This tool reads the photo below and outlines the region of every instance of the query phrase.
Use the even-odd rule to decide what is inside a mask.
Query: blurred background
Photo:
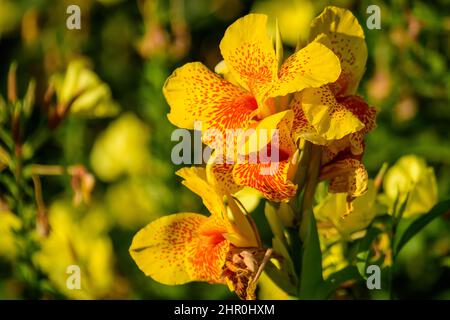
[[[128,252],[132,237],[141,228],[159,216],[177,212],[205,212],[198,198],[181,185],[170,159],[171,150],[175,142],[169,142],[173,127],[166,118],[168,108],[161,91],[165,80],[175,68],[189,61],[201,61],[212,70],[221,59],[219,44],[225,30],[236,19],[250,12],[268,13],[273,23],[277,16],[287,52],[292,52],[298,39],[307,40],[309,22],[329,4],[349,8],[357,17],[365,31],[369,52],[366,72],[359,91],[379,112],[377,128],[368,135],[364,164],[373,178],[385,161],[392,165],[403,155],[415,154],[424,158],[435,170],[440,200],[450,198],[450,106],[450,74],[448,70],[450,17],[445,15],[449,6],[449,0],[423,1],[394,0],[390,1],[234,0],[172,0],[168,1],[72,0],[68,1],[30,0],[0,0],[0,91],[5,97],[9,65],[17,61],[18,93],[23,95],[31,78],[36,81],[36,108],[41,108],[48,83],[63,78],[68,66],[75,61],[83,61],[102,85],[102,107],[92,111],[88,101],[62,123],[34,157],[34,163],[58,165],[82,164],[95,176],[96,184],[89,204],[73,205],[71,180],[64,177],[43,177],[42,182],[50,224],[55,231],[42,245],[42,249],[32,256],[32,264],[24,263],[12,227],[21,224],[13,214],[0,213],[0,299],[40,298],[209,299],[236,298],[223,286],[196,283],[175,287],[161,285],[146,276],[136,267]],[[408,244],[399,260],[394,283],[398,298],[450,298],[450,229],[447,218],[433,222]],[[83,290],[67,290],[65,267],[75,260],[80,262],[87,277],[82,280]],[[381,7],[381,30],[368,30],[365,23],[368,16],[366,9],[371,3]],[[81,7],[81,30],[68,30],[66,7],[75,3]],[[253,213],[266,242],[270,244],[270,235],[260,204]],[[372,298],[384,296],[374,292]]]

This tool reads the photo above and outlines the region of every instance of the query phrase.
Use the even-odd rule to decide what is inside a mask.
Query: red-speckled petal
[[[235,78],[242,87],[252,92],[254,96],[259,97],[263,96],[277,77],[277,72],[278,64],[272,42],[267,33],[266,25],[268,16],[260,14],[249,14],[239,19],[228,27],[220,44],[220,49],[227,66]]]
[[[328,86],[326,86],[319,88],[311,88],[305,89],[302,93],[302,99],[301,101],[303,110],[308,121],[316,130],[318,134],[327,140],[336,140],[341,138],[348,134],[356,132],[363,129],[364,125],[355,115],[342,104],[337,101],[335,96]]]
[[[235,180],[238,184],[248,186],[254,188],[263,194],[264,197],[271,201],[281,201],[290,199],[296,194],[297,188],[290,180],[291,165],[290,159],[284,161],[275,163],[268,163],[264,164],[260,163],[250,163],[236,164],[233,169],[233,175]]]
[[[189,213],[181,213],[163,217],[154,221],[138,232],[133,239],[130,249],[130,254],[140,269],[148,276],[161,283],[174,285],[181,284],[195,280],[189,272],[186,262],[187,245],[196,240],[196,233],[201,224],[207,220],[207,217],[199,214]]]
[[[294,113],[294,118],[292,128],[292,135],[295,142],[302,138],[315,144],[321,145],[325,145],[329,142],[318,134],[316,129],[310,124],[306,117],[301,104],[301,100],[302,94],[297,92],[290,103],[289,107]]]
[[[155,280],[164,284],[173,285],[186,283],[192,281],[206,281],[216,283],[223,283],[222,276],[222,271],[230,244],[223,236],[228,231],[220,219],[216,216],[207,217],[194,213],[180,213],[159,218],[138,232],[134,238],[130,250],[131,256],[143,272]]]
[[[175,125],[182,128],[193,129],[195,121],[202,121],[202,130],[205,131],[209,129],[218,131],[218,133],[224,134],[226,129],[231,129],[246,128],[249,121],[256,114],[257,106],[255,98],[249,93],[230,83],[208,69],[200,63],[189,63],[177,69],[176,69],[166,82],[163,91],[171,110],[168,116],[169,120]]]
[[[235,156],[234,158],[229,159],[227,164],[227,158],[218,153],[214,153],[209,160],[206,167],[207,176],[209,181],[219,189],[222,193],[227,194],[233,194],[237,192],[243,188],[243,187],[236,184],[232,174],[233,166],[236,160]]]
[[[218,215],[211,215],[205,223],[200,226],[197,231],[196,238],[186,246],[187,272],[195,279],[215,283],[224,283],[222,275],[222,269],[225,263],[227,255],[230,249],[230,242],[224,238],[224,234],[231,230],[228,222],[223,220]]]
[[[355,94],[359,83],[364,72],[367,58],[367,48],[364,36],[364,31],[353,14],[348,10],[331,6],[328,6],[312,23],[310,33],[310,41],[323,34],[327,35],[329,39],[329,48],[339,57],[341,64],[342,72],[338,80],[333,86],[334,92],[341,95]]]
[[[340,102],[349,110],[365,125],[363,129],[357,132],[350,134],[349,140],[351,151],[354,155],[358,155],[363,153],[364,149],[364,137],[369,131],[373,130],[376,126],[376,109],[368,106],[366,102],[359,96],[349,96],[345,98]]]
[[[329,192],[336,193],[347,193],[347,198],[350,203],[353,199],[362,195],[367,191],[368,183],[368,174],[363,165],[359,160],[351,158],[347,158],[340,160],[331,163],[322,168],[320,177],[323,179],[330,179]]]
[[[330,142],[327,147],[336,155],[336,154],[349,148],[353,155],[361,155],[364,151],[365,146],[364,141],[365,135],[375,127],[376,113],[376,109],[368,106],[366,102],[360,96],[349,96],[344,98],[339,98],[339,102],[348,110],[354,114],[364,125],[364,128],[356,132],[349,134],[341,139]]]

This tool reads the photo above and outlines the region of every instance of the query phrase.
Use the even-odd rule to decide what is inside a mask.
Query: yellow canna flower
[[[144,273],[160,283],[171,285],[177,285],[195,281],[206,281],[212,283],[226,284],[242,299],[254,299],[256,284],[264,264],[265,251],[261,246],[259,236],[249,216],[245,215],[234,201],[232,197],[228,196],[228,208],[224,205],[222,195],[207,180],[205,168],[192,167],[179,170],[177,174],[185,179],[182,183],[202,198],[204,204],[212,214],[208,217],[197,213],[180,213],[167,216],[157,219],[138,232],[134,237],[130,250],[130,254],[138,266]]]
[[[364,136],[375,127],[376,108],[371,107],[360,97],[355,94],[360,80],[365,70],[365,65],[367,58],[367,50],[363,30],[356,19],[350,11],[332,6],[326,8],[312,23],[310,38],[327,45],[340,59],[342,71],[337,81],[318,88],[307,88],[293,97],[290,107],[295,114],[293,128],[295,140],[301,138],[323,146],[321,180],[330,179],[329,191],[333,193],[347,193],[348,208],[351,212],[351,201],[367,191],[368,175],[361,161],[364,150]]]
[[[267,34],[266,26],[267,16],[260,14],[250,14],[239,19],[228,28],[220,44],[220,48],[227,69],[234,81],[230,82],[209,70],[199,62],[189,63],[175,70],[173,74],[167,79],[163,92],[171,109],[168,118],[175,125],[182,128],[193,129],[195,121],[202,121],[203,130],[214,129],[225,135],[225,129],[244,129],[248,127],[252,120],[259,120],[276,112],[271,98],[281,96],[307,88],[318,87],[337,80],[340,73],[339,60],[333,52],[318,41],[314,41],[304,48],[291,56],[278,69],[278,62],[272,41]],[[212,143],[211,139],[203,137],[206,143]]]
[[[399,203],[403,203],[409,193],[408,201],[403,216],[408,217],[418,214],[422,214],[426,213],[437,203],[438,197],[436,178],[432,167],[428,167],[424,159],[414,155],[407,155],[399,159],[396,164],[389,169],[386,173],[383,183],[384,194],[381,199],[390,209],[391,213],[396,199],[399,198]]]

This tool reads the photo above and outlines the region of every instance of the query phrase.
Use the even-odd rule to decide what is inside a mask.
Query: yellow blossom
[[[409,194],[408,201],[403,216],[407,217],[419,214],[427,213],[436,203],[438,199],[438,195],[436,179],[433,168],[428,166],[423,158],[413,155],[407,155],[399,159],[396,164],[387,171],[383,183],[384,195],[381,197],[382,201],[388,205],[392,213],[393,206],[398,196],[399,204],[406,200],[407,195]]]
[[[102,81],[93,71],[88,68],[84,60],[72,60],[69,64],[65,73],[53,75],[50,81],[56,93],[57,101],[56,112],[60,116],[70,111],[70,114],[91,117],[105,117],[115,115],[119,110],[118,106],[112,98],[111,91],[107,84]]]
[[[41,239],[41,250],[37,252],[33,258],[36,265],[47,274],[50,280],[58,290],[68,297],[76,299],[92,299],[106,297],[112,288],[114,278],[112,266],[113,262],[113,251],[112,244],[106,233],[108,228],[107,218],[101,210],[94,210],[83,216],[71,207],[69,202],[57,201],[50,206],[48,214],[51,230],[49,237]],[[80,276],[81,284],[80,289],[70,289],[67,284],[69,266],[76,266],[80,268]]]
[[[0,256],[9,259],[13,259],[16,255],[17,252],[14,234],[14,231],[19,229],[22,224],[20,219],[15,215],[9,211],[5,211],[0,208]]]
[[[162,217],[154,221],[138,232],[134,238],[130,250],[131,255],[141,270],[147,275],[159,282],[170,285],[182,284],[193,281],[204,281],[225,284],[242,299],[255,299],[256,282],[260,274],[260,267],[265,256],[265,251],[261,246],[258,233],[249,217],[243,213],[232,197],[228,196],[228,208],[224,205],[222,194],[207,182],[205,169],[193,167],[182,169],[176,173],[185,179],[182,183],[202,198],[204,204],[212,214],[208,217],[197,213],[180,213]]]
[[[100,134],[93,147],[90,158],[93,169],[95,173],[101,180],[108,181],[112,181],[124,174],[135,175],[141,174],[147,170],[150,160],[150,155],[148,150],[150,137],[148,126],[144,123],[132,113],[126,113],[110,124],[106,130]]]
[[[353,208],[352,212],[348,213],[347,204],[347,197],[345,193],[328,194],[326,198],[315,207],[314,211],[318,219],[331,222],[334,226],[344,238],[349,239],[351,234],[357,231],[362,230],[368,227],[375,217],[377,213],[376,198],[376,190],[372,180],[370,180],[368,186],[368,191],[363,195],[357,198],[352,202]]]

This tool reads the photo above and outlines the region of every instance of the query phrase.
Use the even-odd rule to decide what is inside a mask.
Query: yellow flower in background
[[[324,84],[332,82],[338,78],[340,71],[338,58],[324,45],[315,41],[291,56],[280,67],[273,44],[266,31],[267,16],[260,14],[250,14],[239,19],[228,28],[220,44],[220,49],[227,68],[236,82],[229,82],[208,69],[199,62],[189,63],[175,70],[167,80],[163,92],[171,109],[168,117],[172,124],[182,128],[193,129],[195,121],[202,121],[203,130],[214,129],[220,132],[225,136],[225,129],[244,129],[248,127],[252,120],[259,120],[276,112],[270,98],[281,96],[310,87],[319,87]],[[204,137],[205,143],[211,143],[210,137]]]
[[[325,199],[318,204],[314,209],[315,214],[317,219],[321,221],[330,221],[336,229],[337,229],[344,239],[350,239],[351,234],[357,231],[366,229],[377,215],[378,209],[376,202],[377,191],[372,180],[370,180],[368,184],[368,191],[363,195],[355,199],[352,204],[353,206],[353,210],[349,215],[347,207],[347,197],[345,193],[328,194]]]
[[[269,33],[274,34],[272,26],[275,26],[275,19],[278,21],[280,30],[283,37],[283,41],[294,48],[300,40],[306,40],[308,36],[310,23],[314,16],[315,9],[312,1],[306,0],[263,0],[259,1],[256,1],[252,8],[251,12],[265,14],[269,16]]]
[[[92,299],[105,297],[109,295],[114,284],[113,263],[113,251],[112,244],[107,234],[109,226],[108,218],[101,209],[94,209],[83,215],[71,207],[70,202],[58,201],[50,206],[48,216],[51,227],[51,231],[48,237],[41,239],[41,250],[37,252],[33,258],[34,263],[47,275],[54,286],[67,297],[78,299]],[[67,273],[68,267],[74,265],[80,267],[81,288],[76,290],[69,289],[67,285],[67,279],[71,275]]]
[[[147,176],[143,179],[136,177],[131,177],[118,182],[108,187],[106,192],[105,199],[108,208],[118,225],[126,229],[135,229],[146,225],[150,221],[154,220],[162,215],[164,208],[169,206],[176,200],[170,188],[161,182],[153,180],[149,181]]]
[[[57,102],[56,112],[60,115],[70,112],[70,114],[91,117],[105,117],[112,116],[118,113],[119,108],[112,98],[111,91],[108,85],[101,80],[93,71],[88,68],[86,63],[82,60],[75,60],[70,62],[64,74],[56,74],[51,77],[50,82],[56,92]]]
[[[183,184],[202,198],[204,204],[212,214],[208,217],[197,213],[180,213],[162,217],[152,222],[136,234],[130,248],[130,253],[137,265],[144,273],[160,283],[171,285],[176,285],[196,281],[225,284],[242,299],[255,299],[256,283],[260,274],[260,268],[266,252],[261,246],[259,236],[250,218],[242,212],[232,197],[228,197],[228,208],[224,205],[222,194],[207,182],[206,173],[203,168],[192,167],[179,170],[177,174],[184,178]]]
[[[343,243],[339,242],[330,245],[323,253],[323,258],[322,262],[323,274],[324,279],[328,279],[329,276],[345,268],[345,267],[349,265],[344,255],[344,250]]]
[[[392,212],[395,201],[399,196],[399,203],[403,203],[406,198],[409,193],[408,201],[403,216],[408,217],[418,214],[422,214],[426,213],[437,203],[438,197],[438,193],[436,179],[433,168],[428,166],[423,158],[413,155],[408,155],[401,158],[387,171],[383,181],[384,194],[379,199],[390,208],[389,212]]]
[[[329,220],[318,216],[316,212],[315,213],[317,220],[317,225],[320,244],[322,255],[322,275],[325,280],[334,273],[344,268],[349,264],[345,256],[345,240],[339,232]]]
[[[150,160],[149,148],[150,134],[148,126],[132,113],[126,113],[110,124],[106,130],[100,134],[95,143],[91,152],[90,161],[94,172],[102,181],[112,181],[125,174],[134,175],[138,175],[147,171]]]
[[[0,256],[9,260],[13,259],[16,255],[17,250],[14,235],[14,231],[20,229],[22,224],[21,221],[17,216],[12,213],[8,211],[4,211],[0,209]]]

